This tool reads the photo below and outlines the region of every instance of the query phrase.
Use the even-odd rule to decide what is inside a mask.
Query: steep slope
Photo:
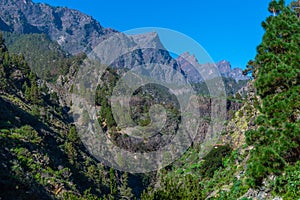
[[[55,42],[51,41],[47,35],[43,34],[20,34],[7,32],[3,32],[3,37],[7,46],[8,50],[12,53],[17,54],[22,54],[29,65],[34,72],[38,74],[38,76],[45,80],[50,81],[54,81],[60,75],[64,75],[68,73],[71,63],[72,58],[77,56],[72,56],[67,53]]]
[[[111,29],[103,28],[95,19],[76,10],[59,7],[53,7],[46,4],[34,3],[30,0],[9,0],[11,1],[1,0],[0,5],[1,9],[0,14],[0,29],[6,31],[11,31],[22,34],[31,33],[43,33],[49,36],[50,39],[59,43],[64,50],[72,54],[76,54],[89,51],[98,44],[101,40],[100,38],[115,31]]]
[[[0,161],[1,165],[0,174],[0,199],[95,199],[100,198],[119,199],[121,196],[132,197],[131,189],[128,186],[129,175],[107,168],[93,158],[86,150],[77,134],[75,127],[70,124],[71,120],[65,112],[64,108],[60,106],[57,94],[53,92],[32,72],[22,56],[9,54],[0,34],[0,133]]]
[[[36,33],[41,34],[46,34],[52,41],[56,42],[61,46],[63,50],[74,55],[80,53],[88,53],[100,43],[114,33],[118,33],[115,30],[104,28],[93,18],[75,10],[59,7],[53,7],[46,4],[34,3],[30,0],[14,0],[10,1],[0,0],[1,9],[0,14],[0,30],[14,32],[20,34]],[[135,65],[140,65],[151,62],[155,63],[165,64],[182,73],[190,80],[197,83],[202,79],[191,65],[198,64],[196,60],[187,53],[183,55],[176,60],[173,59],[165,49],[156,32],[142,34],[125,36],[131,44],[136,51],[125,57],[123,56],[115,62],[116,66],[131,69]],[[242,80],[247,80],[249,79],[241,74],[241,69],[231,69],[230,64],[226,61],[222,61],[216,64],[220,71],[222,76],[228,78],[232,78],[237,81]],[[27,51],[21,51],[21,54]],[[42,37],[40,40],[44,40]]]
[[[269,10],[272,14],[262,24],[266,32],[261,43],[258,47],[255,59],[249,62],[248,71],[251,71],[254,79],[248,86],[248,97],[244,104],[229,122],[218,144],[203,158],[199,157],[199,148],[191,148],[181,160],[160,174],[160,182],[145,195],[144,199],[238,199],[242,200],[253,199],[257,200],[268,199],[278,200],[287,199],[298,199],[300,195],[299,187],[300,151],[299,133],[300,129],[300,117],[299,113],[300,103],[299,93],[300,89],[299,75],[300,69],[299,61],[300,41],[299,33],[300,29],[299,10],[286,6],[283,0],[269,2]]]

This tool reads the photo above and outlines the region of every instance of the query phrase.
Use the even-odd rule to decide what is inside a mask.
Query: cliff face
[[[210,69],[211,67],[215,67],[218,69],[221,76],[227,78],[231,78],[238,82],[238,81],[243,80],[249,80],[249,77],[243,75],[242,73],[242,69],[240,68],[232,68],[230,62],[223,60],[216,63],[209,63],[203,64],[199,63],[194,55],[190,55],[190,53],[186,52],[185,52],[176,59],[178,64],[187,76],[190,81],[193,82],[201,82],[203,79],[199,73],[195,68],[196,67],[201,70],[206,68],[206,69]],[[201,74],[210,73],[205,71],[201,71]]]
[[[223,60],[221,61],[216,63],[216,67],[217,66],[219,70],[222,75],[222,76],[226,77],[230,77],[236,80],[236,81],[243,80],[249,80],[249,77],[243,75],[242,73],[242,69],[240,68],[232,68],[230,62],[226,61],[227,60]]]
[[[63,7],[53,7],[49,5],[41,3],[35,3],[30,0],[0,0],[1,11],[0,12],[0,30],[22,34],[35,33],[45,34],[53,41],[58,43],[66,52],[71,54],[86,53],[90,52],[104,40],[115,34],[120,34],[112,29],[102,27],[99,22],[91,17],[76,10],[70,9]],[[232,78],[236,81],[245,80],[249,78],[242,75],[242,70],[238,68],[231,69],[230,63],[226,61],[222,61],[215,64],[199,64],[195,57],[186,52],[177,59],[172,58],[161,42],[157,32],[134,35],[127,35],[123,34],[121,37],[124,43],[122,48],[135,49],[126,55],[120,55],[114,60],[113,64],[118,68],[124,68],[131,69],[136,66],[153,63],[170,66],[170,71],[175,70],[183,74],[189,80],[193,83],[197,83],[203,80],[201,76],[195,68],[199,66],[202,74],[204,68],[208,68],[212,65],[216,65],[220,72],[221,76],[228,78]],[[112,52],[118,54],[115,49],[109,51],[107,56],[104,51],[102,56],[107,57],[111,56]],[[170,73],[166,71],[165,79],[170,79]],[[155,73],[161,73],[160,69],[153,69]]]
[[[63,49],[72,54],[76,54],[82,52],[88,52],[100,42],[102,37],[115,31],[111,29],[104,28],[93,18],[76,10],[60,7],[53,7],[46,4],[36,4],[29,0],[1,0],[0,5],[1,9],[0,14],[0,29],[6,31],[11,31],[23,34],[30,33],[46,33],[53,41],[57,41],[63,48]]]

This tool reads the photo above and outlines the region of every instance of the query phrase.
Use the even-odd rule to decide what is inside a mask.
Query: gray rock
[[[88,52],[94,47],[103,39],[102,37],[106,36],[116,31],[102,27],[96,20],[91,17],[76,10],[60,7],[53,7],[46,4],[38,3],[34,3],[30,0],[1,0],[0,3],[1,10],[0,11],[0,29],[6,31],[12,31],[23,34],[28,33],[43,33],[48,35],[52,41],[57,41],[63,48],[63,49],[72,54],[76,54],[82,52]]]

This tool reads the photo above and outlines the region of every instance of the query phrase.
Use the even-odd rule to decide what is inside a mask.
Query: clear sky
[[[64,6],[82,11],[98,20],[102,26],[114,28],[119,31],[125,31],[131,29],[143,27],[161,27],[175,30],[187,35],[195,40],[206,49],[214,61],[219,61],[224,59],[230,61],[233,67],[238,67],[245,68],[247,61],[255,57],[257,44],[260,44],[264,32],[261,27],[261,23],[269,14],[267,8],[270,0],[229,0],[225,1],[219,0],[185,0],[175,0],[171,1],[157,0],[146,1],[140,0],[133,0],[129,1],[123,0],[118,1],[108,0],[103,1],[99,0],[34,0],[34,2],[44,2],[54,6]]]

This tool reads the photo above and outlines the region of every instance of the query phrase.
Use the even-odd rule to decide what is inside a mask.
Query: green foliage
[[[213,177],[215,171],[223,167],[223,158],[230,154],[231,150],[231,148],[230,147],[226,145],[227,146],[221,146],[213,148],[204,158],[203,156],[204,161],[201,166],[199,170],[202,175],[208,177]]]
[[[50,95],[50,101],[52,105],[59,105],[59,98],[56,92],[51,92]]]
[[[70,192],[71,193],[64,193],[63,195],[63,199],[68,200],[99,200],[103,198],[99,198],[91,193],[91,189],[89,189],[85,191],[83,196],[76,195]]]
[[[271,147],[259,146],[261,147],[256,148],[248,162],[247,174],[252,178],[251,182],[249,182],[252,187],[259,186],[262,184],[263,177],[264,178],[265,178],[267,174],[273,174],[278,175],[285,166],[285,162],[281,156]]]
[[[0,196],[4,199],[79,199],[117,199],[121,197],[121,190],[123,195],[130,197],[131,190],[125,176],[122,184],[117,172],[110,173],[102,164],[98,162],[89,154],[81,143],[78,135],[74,126],[69,126],[70,120],[64,116],[58,101],[58,95],[55,93],[48,94],[49,89],[45,83],[41,88],[40,82],[36,75],[32,72],[25,61],[23,56],[16,56],[9,53],[5,47],[0,35],[0,73],[1,84],[0,93],[0,161],[1,165],[0,174]],[[123,182],[126,186],[122,186]]]
[[[66,53],[61,49],[59,45],[51,41],[46,35],[40,34],[30,34],[20,35],[12,33],[5,33],[5,36],[8,42],[8,46],[10,51],[17,54],[24,54],[28,63],[32,66],[33,70],[41,77],[51,81],[51,77],[55,77],[59,73],[57,70],[63,72],[65,71],[63,63],[66,57]]]
[[[71,126],[67,135],[67,139],[74,144],[78,144],[80,143],[80,139],[77,133],[76,128],[75,126]]]
[[[274,189],[275,194],[280,195],[285,199],[295,199],[299,198],[300,194],[300,189],[299,191],[300,183],[300,163],[299,161],[294,165],[288,166],[285,171],[285,173],[284,173],[279,176],[275,178],[275,180],[271,182],[271,184]]]
[[[237,180],[235,176],[237,175],[236,160],[243,160],[237,151],[231,151],[231,148],[227,146],[219,146],[218,148],[212,149],[201,161],[199,158],[199,149],[191,148],[177,161],[172,165],[172,169],[167,169],[161,170],[158,180],[161,187],[153,189],[149,188],[149,192],[142,194],[142,199],[237,199],[245,193],[246,193],[249,188],[244,183],[243,179]],[[213,192],[216,195],[209,197]],[[210,172],[209,168],[215,168]],[[224,191],[222,188],[225,184]],[[217,165],[213,163],[217,161]]]
[[[205,199],[205,195],[203,195],[204,185],[198,182],[198,180],[194,178],[193,177],[192,175],[188,175],[184,177],[181,177],[180,182],[174,177],[162,177],[161,187],[153,192],[148,192],[151,194],[147,194],[145,192],[142,196],[143,199]]]
[[[110,188],[110,194],[114,196],[115,195],[117,194],[117,186],[116,181],[114,177],[115,177],[114,170],[113,168],[110,168],[109,172]]]
[[[41,104],[42,102],[42,96],[40,88],[37,83],[37,78],[35,74],[31,72],[29,75],[29,87],[27,82],[26,81],[23,85],[23,88],[25,92],[25,99],[31,103],[34,104]]]
[[[2,37],[2,33],[1,32],[0,39],[0,45],[1,49],[0,54],[0,87],[1,91],[10,92],[22,89],[24,82],[29,77],[30,69],[26,62],[25,61],[23,56],[21,55],[11,55],[8,51]]]
[[[119,187],[120,195],[121,198],[119,199],[133,199],[134,195],[132,194],[132,190],[128,185],[128,174],[125,172],[122,177],[121,183],[122,182],[121,186]]]
[[[63,51],[61,47],[55,42],[51,41],[49,37],[44,34],[25,34],[21,35],[14,33],[3,32],[3,35],[6,40],[9,51],[16,54],[22,54],[31,67],[33,71],[40,77],[48,81],[55,81],[59,75],[66,75],[71,67],[71,66],[78,65],[86,58],[85,54],[80,54],[75,56],[71,56],[67,53]]]
[[[300,100],[300,64],[299,60],[300,50],[300,21],[296,14],[289,8],[284,6],[284,1],[272,1],[268,10],[274,14],[270,17],[262,24],[265,31],[262,43],[258,46],[255,60],[249,62],[255,79],[255,87],[261,99],[261,105],[256,105],[261,113],[255,122],[259,128],[256,130],[251,130],[246,133],[246,140],[249,145],[254,145],[255,148],[249,161],[249,166],[247,172],[250,176],[249,180],[252,186],[260,185],[265,177],[270,174],[279,174],[284,171],[285,167],[296,162],[299,158],[300,152],[300,124],[299,120]]]
[[[0,190],[5,199],[39,199],[37,197],[73,199],[132,199],[135,191],[130,187],[136,180],[129,179],[132,175],[106,168],[87,153],[81,142],[74,126],[68,125],[69,121],[63,116],[57,93],[50,93],[45,83],[41,88],[37,77],[30,69],[27,62],[45,79],[53,81],[60,75],[66,75],[71,67],[81,62],[85,55],[71,57],[63,52],[58,45],[52,42],[44,35],[17,35],[6,33],[6,38],[9,42],[9,49],[18,54],[22,53],[26,56],[9,54],[0,33],[0,92],[12,95],[4,100],[1,95],[0,138],[0,159],[2,166],[0,172]],[[284,1],[271,1],[269,10],[274,16],[267,19],[262,25],[266,31],[262,43],[257,49],[257,55],[254,61],[249,62],[249,70],[253,72],[257,93],[261,98],[255,100],[255,105],[260,111],[260,115],[255,122],[259,128],[246,132],[246,144],[254,146],[247,164],[246,174],[239,174],[242,161],[247,157],[238,150],[232,151],[229,146],[219,146],[211,150],[201,161],[198,157],[200,152],[192,148],[177,162],[159,172],[157,179],[153,179],[150,188],[142,194],[142,199],[204,199],[209,198],[224,199],[237,199],[247,192],[249,188],[259,186],[268,175],[277,175],[270,183],[275,193],[287,199],[295,199],[299,197],[299,171],[300,139],[299,116],[300,69],[299,65],[300,27],[297,8],[292,11],[284,6]],[[98,86],[95,99],[96,105],[100,106],[99,119],[101,126],[107,130],[115,141],[128,145],[128,135],[117,135],[121,128],[116,126],[109,99],[120,76],[118,70],[108,68],[101,79],[104,83]],[[152,102],[161,101],[157,96],[164,96],[170,103],[173,96],[167,96],[162,88],[156,88],[154,96],[146,95],[142,90],[135,94],[137,106],[132,110],[135,123],[146,127],[151,121],[148,113]],[[246,84],[246,81],[236,82],[231,79],[224,79],[227,94],[234,95],[237,90]],[[179,112],[174,105],[165,103],[167,115],[177,123]],[[205,84],[196,84],[192,86],[200,93],[209,94]],[[85,111],[82,119],[84,123],[89,123],[89,113]],[[236,94],[234,100],[239,102],[243,100],[242,95]],[[160,187],[155,186],[155,181],[159,181]],[[123,122],[127,121],[125,115]],[[45,95],[49,95],[46,101]],[[140,98],[145,96],[147,100]]]
[[[7,51],[7,48],[4,42],[5,42],[4,37],[3,39],[3,35],[0,31],[0,52],[3,53]]]
[[[96,90],[95,101],[96,105],[97,105],[101,106],[99,120],[101,124],[106,124],[102,127],[104,128],[111,128],[116,127],[116,123],[114,119],[109,101],[110,96],[112,95],[112,91],[117,82],[119,78],[119,76],[114,69],[110,68],[107,68],[107,69],[101,78],[102,82],[103,80],[103,85],[98,85]]]
[[[295,0],[293,1],[292,1],[290,6],[293,11],[297,14],[298,18],[300,18],[300,1],[299,0]]]
[[[247,85],[248,81],[249,80],[242,80],[236,81],[232,78],[221,77],[224,83],[226,94],[229,95],[227,96],[236,94],[238,91],[239,90]],[[215,80],[213,79],[211,80],[207,80],[206,82],[194,83],[193,82],[192,86],[197,93],[203,95],[210,95],[210,93],[207,87],[208,84],[210,84],[214,83]]]

